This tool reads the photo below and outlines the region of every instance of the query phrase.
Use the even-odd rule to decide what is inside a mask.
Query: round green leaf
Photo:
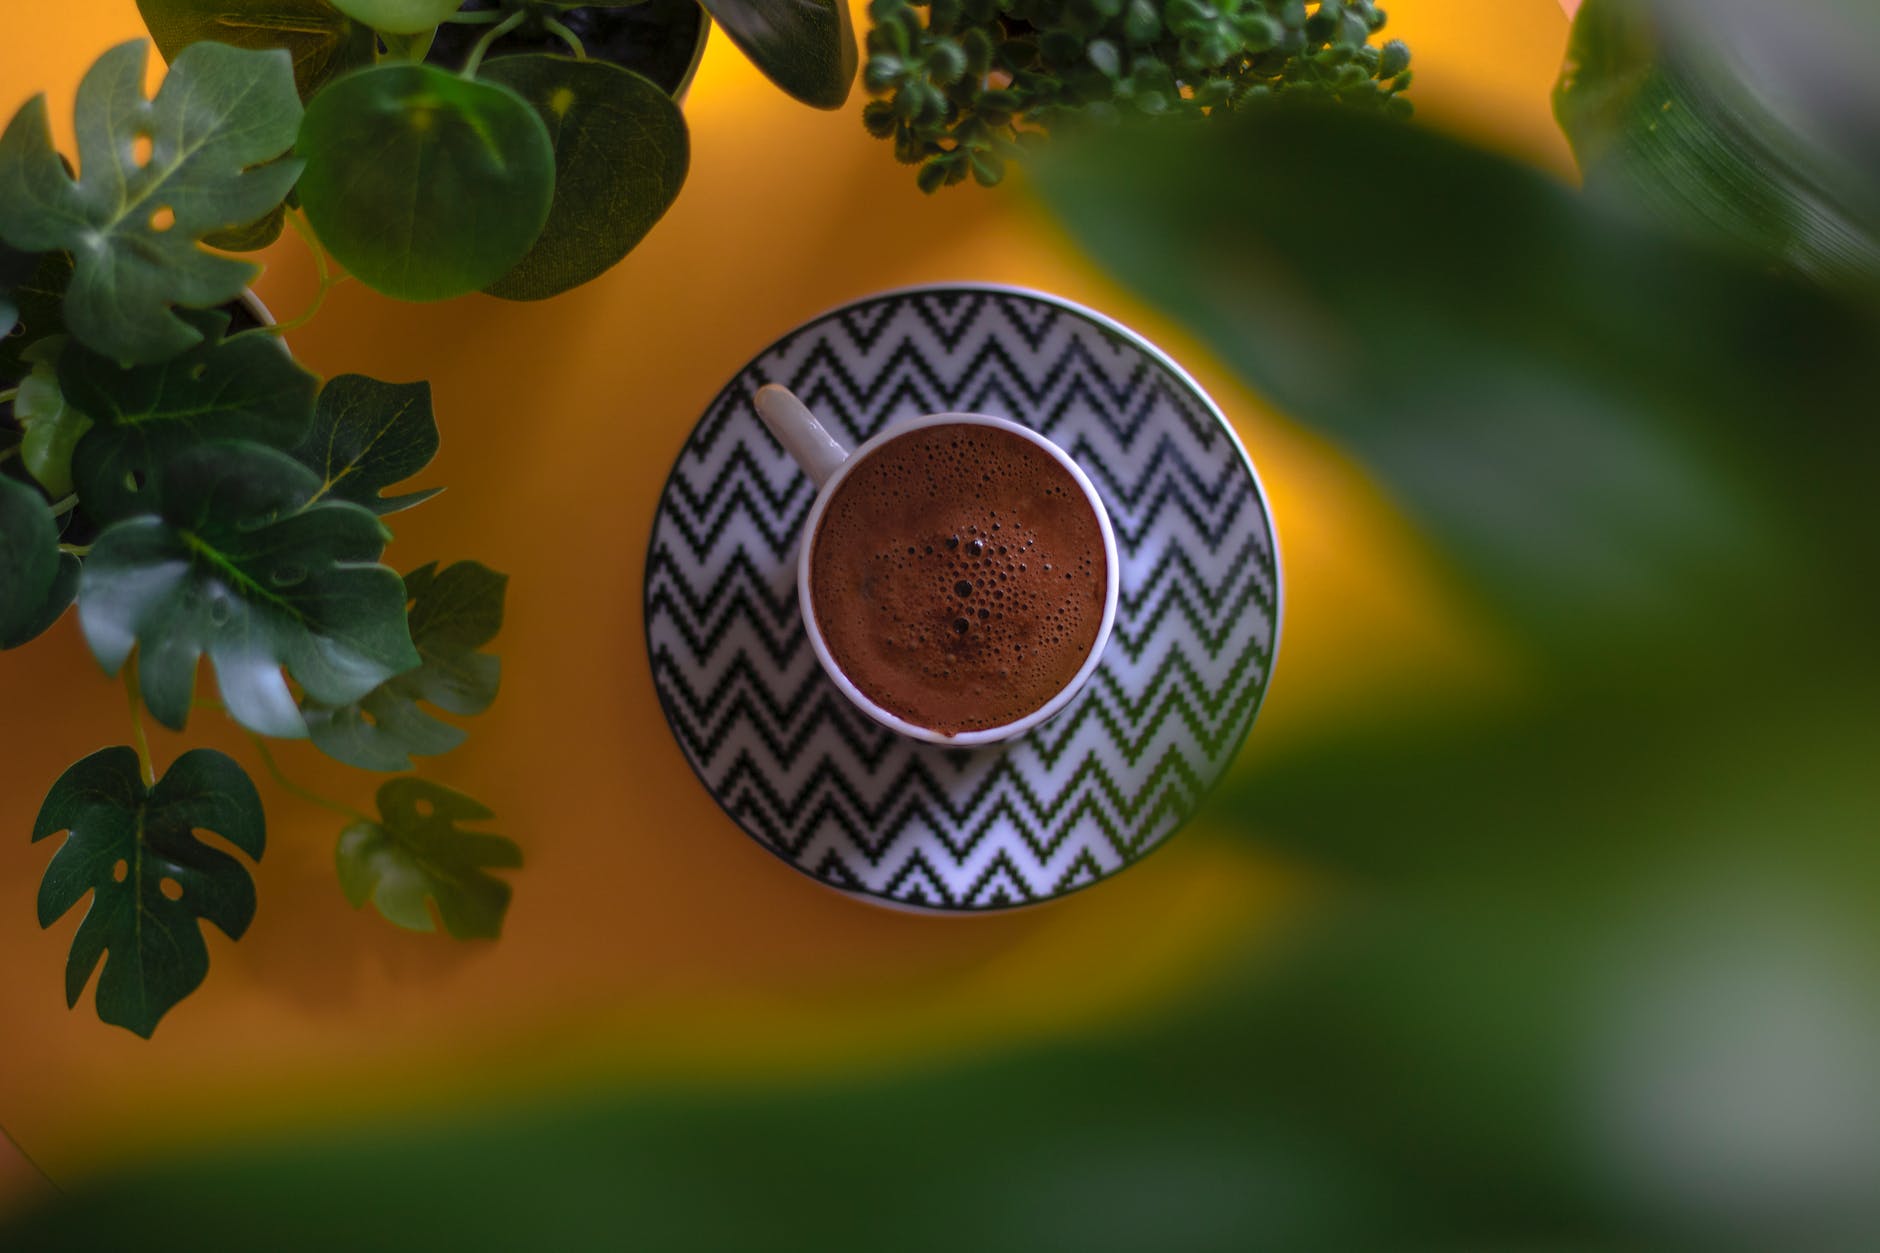
[[[549,134],[555,157],[554,199],[540,239],[516,267],[487,289],[492,294],[511,300],[542,300],[591,280],[616,264],[643,238],[676,198],[686,174],[689,156],[688,134],[682,115],[667,93],[646,77],[601,61],[533,54],[509,56],[485,63],[481,77],[513,89],[537,111]]]
[[[399,34],[415,34],[433,29],[457,11],[461,0],[331,0],[332,4],[342,12],[382,33]]]
[[[468,81],[426,65],[386,64],[352,73],[332,83],[311,102],[301,128],[298,151],[307,164],[298,186],[302,205],[322,242],[357,278],[388,295],[419,301],[443,299],[488,287],[517,264],[540,236],[553,197],[555,154],[547,130],[533,108],[514,92],[492,83]]]

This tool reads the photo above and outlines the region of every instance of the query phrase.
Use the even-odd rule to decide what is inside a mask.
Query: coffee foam
[[[880,447],[847,474],[830,499],[812,543],[811,582],[815,619],[837,667],[872,701],[909,722],[949,735],[1008,724],[1037,710],[1074,678],[1097,640],[1107,593],[1108,569],[1100,523],[1079,484],[1055,457],[1024,438],[994,427],[950,423],[914,430]]]

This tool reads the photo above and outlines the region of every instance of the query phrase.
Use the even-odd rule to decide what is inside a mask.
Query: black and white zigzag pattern
[[[679,457],[657,511],[646,576],[646,625],[655,683],[681,748],[719,803],[749,834],[799,869],[842,888],[930,909],[985,909],[1037,902],[1092,883],[1138,859],[1183,824],[1244,739],[1266,688],[1274,646],[1278,591],[1271,522],[1250,466],[1212,405],[1150,346],[1069,304],[1010,289],[947,286],[863,300],[800,328],[757,357],[714,401]],[[918,744],[885,731],[847,703],[826,679],[809,648],[796,605],[794,554],[814,489],[753,415],[751,394],[768,381],[786,382],[825,421],[857,444],[893,419],[934,412],[985,412],[1032,425],[1069,451],[1095,482],[1112,516],[1122,555],[1119,617],[1100,670],[1078,698],[1050,724],[1018,740],[973,751]]]

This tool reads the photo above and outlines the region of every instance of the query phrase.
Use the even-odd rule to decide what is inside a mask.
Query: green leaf
[[[1810,81],[1833,73],[1837,42],[1872,47],[1880,26],[1870,6],[1857,19],[1854,6],[1820,5],[1784,6],[1757,16],[1729,3],[1697,7],[1665,0],[1586,0],[1574,22],[1565,63],[1554,96],[1555,113],[1580,162],[1588,191],[1689,231],[1776,261],[1818,282],[1872,289],[1880,287],[1880,177],[1871,166],[1880,155],[1872,140],[1848,149],[1796,104],[1824,87]],[[1761,76],[1740,62],[1767,49],[1759,21],[1773,21],[1821,53]],[[1833,112],[1871,118],[1880,105],[1870,70],[1863,62],[1829,87]]]
[[[466,732],[423,711],[419,702],[428,702],[451,713],[468,717],[485,711],[498,693],[500,660],[478,651],[500,632],[507,577],[470,560],[438,571],[434,562],[405,575],[410,636],[422,661],[419,667],[391,678],[358,701],[336,706],[309,700],[301,705],[309,734],[316,746],[338,760],[363,769],[394,771],[411,769],[413,756],[436,755],[458,747]]]
[[[433,29],[457,11],[462,0],[331,0],[337,8],[368,26],[383,33],[407,35],[422,33]]]
[[[424,469],[435,455],[439,442],[428,383],[392,384],[351,373],[330,379],[318,395],[312,426],[293,456],[320,476],[323,483],[313,499],[331,498],[359,504],[382,516],[418,505],[443,489],[437,488],[387,497],[382,490]]]
[[[20,355],[33,369],[19,384],[13,415],[22,428],[21,459],[27,470],[52,498],[60,500],[74,491],[71,464],[75,444],[94,423],[66,401],[57,377],[57,362],[68,341],[62,336],[51,336],[33,343]]]
[[[18,319],[14,333],[0,336],[0,386],[12,386],[31,371],[31,364],[23,359],[24,351],[37,341],[64,332],[62,303],[72,272],[72,259],[65,252],[52,252],[39,257],[32,274],[8,293]]]
[[[0,241],[0,339],[8,338],[20,323],[20,310],[15,291],[29,280],[38,266],[40,258],[37,254],[18,251]]]
[[[253,783],[232,758],[210,749],[196,749],[179,756],[154,788],[145,787],[133,749],[114,746],[75,763],[55,782],[39,813],[32,836],[34,843],[63,831],[70,832],[47,868],[36,899],[39,924],[47,928],[90,892],[94,895],[74,938],[65,979],[68,1006],[75,1006],[100,959],[106,959],[95,996],[99,1018],[149,1038],[165,1013],[202,983],[209,963],[198,920],[210,921],[232,939],[240,939],[254,916],[254,882],[239,860],[197,839],[196,830],[211,831],[257,861],[265,846],[265,818]]]
[[[846,101],[857,69],[858,53],[848,6],[840,0],[701,0],[707,11],[732,40],[774,84],[799,101],[823,109],[839,109]]]
[[[307,101],[327,82],[345,71],[374,63],[375,41],[370,27],[353,21],[324,0],[138,0],[138,8],[163,57],[172,63],[192,43],[214,42],[246,49],[283,49],[290,55],[299,99]]]
[[[204,238],[204,243],[214,248],[240,252],[255,251],[265,248],[278,240],[284,230],[287,205],[283,202],[261,218],[249,224],[211,233]]]
[[[0,236],[27,250],[69,249],[76,263],[63,307],[68,330],[99,353],[124,362],[160,361],[194,345],[200,335],[170,310],[173,305],[210,309],[235,298],[258,271],[254,265],[206,252],[198,243],[205,235],[254,221],[277,205],[296,181],[300,162],[282,158],[293,141],[301,115],[286,53],[245,51],[216,44],[194,44],[180,52],[153,101],[142,94],[147,44],[139,39],[107,51],[83,78],[77,100],[79,175],[74,181],[52,146],[43,94],[26,103],[0,139]],[[138,139],[149,139],[149,159],[137,164]]]
[[[167,464],[155,514],[118,521],[98,537],[86,562],[79,589],[79,621],[96,659],[114,674],[137,646],[142,698],[164,725],[181,730],[189,715],[198,658],[207,652],[230,715],[252,731],[281,738],[306,735],[282,666],[311,698],[336,705],[351,701],[419,662],[406,627],[403,583],[394,571],[376,563],[387,534],[371,512],[346,502],[307,503],[320,486],[315,475],[285,454],[258,445],[213,442],[189,448]]]
[[[534,107],[546,127],[555,153],[555,196],[540,239],[517,266],[487,289],[491,294],[517,301],[549,298],[595,278],[618,262],[647,234],[676,198],[686,175],[689,156],[688,134],[681,112],[666,92],[646,77],[599,60],[580,60],[530,53],[491,60],[480,71],[481,78],[513,89]]]
[[[77,344],[69,346],[59,360],[59,378],[66,400],[96,424],[78,443],[72,467],[87,512],[101,524],[151,509],[147,502],[161,485],[164,465],[179,452],[210,439],[244,439],[288,450],[302,440],[312,419],[317,378],[293,361],[274,335],[254,331],[223,340],[227,317],[219,313],[191,315],[190,322],[202,339],[194,348],[157,364],[121,367]]]
[[[298,187],[302,204],[321,241],[356,277],[382,292],[408,300],[439,300],[484,288],[515,267],[539,237],[553,198],[555,153],[543,122],[520,96],[493,83],[467,81],[431,66],[389,63],[347,75],[331,84],[309,105],[297,148],[307,165]]]
[[[519,847],[503,836],[460,830],[459,823],[490,819],[491,812],[467,796],[416,777],[387,780],[377,792],[380,821],[355,823],[342,831],[337,848],[338,872],[344,892],[356,909],[371,899],[384,918],[403,928],[428,932],[436,929],[426,899],[433,901],[448,933],[458,939],[498,937],[511,894],[509,884],[485,872],[489,868],[513,868],[523,864]]]
[[[44,498],[27,484],[0,475],[0,648],[13,648],[36,636],[44,625],[39,621],[48,598],[54,595],[61,568],[58,527]]]

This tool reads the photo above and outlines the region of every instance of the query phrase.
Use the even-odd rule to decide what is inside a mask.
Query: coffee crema
[[[813,540],[810,574],[814,620],[836,665],[871,701],[908,722],[949,736],[1006,725],[1035,712],[1072,681],[1096,644],[1106,603],[1109,573],[1101,523],[1079,484],[1056,458],[1033,442],[997,427],[960,423],[922,427],[883,444],[847,474],[829,499]]]

